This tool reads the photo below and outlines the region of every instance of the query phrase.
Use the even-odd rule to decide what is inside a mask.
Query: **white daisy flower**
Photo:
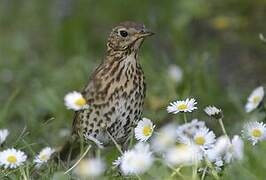
[[[72,109],[76,111],[84,109],[87,109],[89,107],[85,99],[82,95],[81,93],[75,91],[70,93],[69,93],[65,96],[64,100],[65,104],[68,109]]]
[[[4,142],[9,134],[9,131],[6,129],[0,129],[0,145]]]
[[[98,158],[93,158],[91,159],[85,159],[81,160],[77,167],[74,170],[74,171],[78,176],[86,178],[87,177],[97,177],[101,175],[105,170],[105,164],[102,159]]]
[[[215,134],[207,128],[202,128],[198,130],[193,137],[193,143],[198,146],[199,146],[203,149],[205,150],[210,148],[213,147],[214,144],[216,140],[215,138]]]
[[[264,95],[264,89],[261,85],[260,87],[258,87],[252,91],[252,92],[248,98],[247,102],[245,106],[245,108],[246,112],[250,112],[257,108],[263,99]]]
[[[138,143],[133,149],[125,152],[122,157],[120,167],[124,175],[125,174],[126,175],[141,174],[147,171],[151,166],[153,162],[153,157],[152,153],[149,148],[149,145],[141,143]]]
[[[215,159],[222,157],[226,152],[228,147],[231,146],[231,143],[229,138],[225,136],[222,136],[218,138],[213,148],[209,149],[206,151],[206,155],[209,160],[209,161],[213,162],[217,160]]]
[[[175,81],[176,83],[180,83],[178,82],[182,81],[183,76],[183,72],[181,68],[179,66],[175,65],[170,65],[168,69],[168,73],[169,77]]]
[[[103,148],[103,143],[96,138],[92,135],[85,134],[85,138],[88,140],[93,141],[91,142],[95,143],[95,146],[96,144],[99,149],[103,149],[104,147]]]
[[[164,158],[167,164],[169,164],[175,166],[183,165],[184,166],[189,166],[199,162],[202,158],[203,156],[200,149],[197,147],[193,145],[189,145],[181,144],[167,150]]]
[[[197,103],[194,98],[189,99],[188,97],[186,100],[175,101],[175,102],[170,103],[170,104],[167,108],[168,113],[171,113],[176,114],[180,112],[192,112],[192,111],[197,109],[198,108],[194,106],[197,104]]]
[[[153,138],[151,143],[152,145],[153,150],[159,152],[165,151],[168,148],[172,146],[176,143],[177,134],[176,132],[177,126],[174,124],[168,124],[160,129],[158,133],[155,134]]]
[[[254,121],[256,122],[250,122],[244,125],[244,129],[242,130],[243,136],[247,138],[248,140],[252,142],[253,146],[254,145],[259,141],[261,141],[265,139],[266,137],[266,124],[262,123],[264,122],[260,122]]]
[[[153,130],[155,126],[150,119],[144,118],[142,120],[138,122],[137,127],[135,129],[135,138],[140,141],[143,142],[143,141],[147,141],[151,136],[153,132]]]
[[[222,170],[222,168],[220,167],[224,166],[224,163],[222,159],[220,158],[222,157],[220,157],[216,159],[214,163],[216,171],[218,171],[218,172]]]
[[[198,119],[193,119],[191,122],[183,124],[179,126],[178,127],[176,131],[177,135],[177,138],[180,143],[184,143],[183,142],[193,138],[196,132],[199,132],[197,131],[203,128],[206,128],[205,123],[206,122],[200,121],[196,120]]]
[[[5,150],[1,152],[0,153],[0,165],[3,166],[5,167],[3,168],[9,168],[13,169],[19,166],[24,165],[22,164],[26,161],[27,157],[23,151],[17,150],[13,148]]]
[[[228,163],[232,162],[234,160],[242,160],[244,155],[244,143],[242,139],[237,135],[236,134],[233,138],[231,143],[230,146],[227,147],[226,153],[224,157],[225,162]]]
[[[50,158],[51,156],[55,151],[56,150],[50,147],[45,147],[47,148],[42,149],[39,154],[35,157],[34,161],[39,168],[42,164],[47,163],[47,162]]]
[[[233,161],[234,160],[242,160],[243,158],[244,145],[243,141],[239,136],[235,135],[232,140],[232,141],[227,137],[226,136],[222,136],[218,138],[216,143],[214,147],[213,148],[206,151],[206,156],[208,159],[210,161],[215,163],[217,160],[218,159],[224,160],[227,163],[229,163]]]
[[[136,151],[142,153],[140,152],[151,153],[150,149],[150,145],[146,143],[140,142],[136,144],[133,149]]]
[[[122,156],[119,156],[117,159],[112,162],[112,165],[115,167],[119,167],[121,163],[122,159]]]
[[[223,117],[222,110],[217,108],[218,107],[212,106],[207,106],[204,110],[207,115],[216,119],[221,119]]]

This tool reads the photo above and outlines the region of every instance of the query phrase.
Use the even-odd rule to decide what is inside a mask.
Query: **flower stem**
[[[224,126],[222,118],[221,118],[218,120],[221,127],[224,135],[227,137],[228,137],[227,133]]]
[[[137,180],[141,180],[141,177],[140,176],[136,174],[136,177],[139,179]]]
[[[86,155],[90,149],[91,147],[91,145],[88,146],[88,147],[82,155],[74,165],[66,171],[63,173],[66,174],[76,167],[79,163]]]
[[[194,164],[192,167],[192,178],[193,180],[197,180],[197,174],[198,164],[198,160],[196,156],[195,154],[193,158]]]
[[[97,157],[100,158],[101,156],[101,149],[99,148],[97,148]]]
[[[203,171],[203,173],[201,177],[201,180],[204,180],[205,178],[205,177],[207,170],[207,166],[206,166]]]
[[[174,167],[168,166],[169,168],[173,170],[173,173],[171,175],[171,179],[176,175],[180,176],[182,179],[185,179],[183,175],[180,173],[180,169],[183,167],[179,167],[175,169]]]
[[[28,177],[27,179],[26,173],[23,167],[22,168],[21,166],[20,171],[23,177],[23,180],[28,180]]]
[[[123,150],[122,152],[121,148],[111,134],[107,131],[106,130],[107,134],[113,142],[120,153],[123,154]]]
[[[132,126],[131,132],[131,136],[129,146],[130,149],[133,145],[134,137],[134,128]]]
[[[211,162],[207,159],[205,160],[207,165],[211,170],[212,176],[213,174],[214,179],[219,180],[220,179],[218,175]]]
[[[187,118],[186,113],[183,113],[184,117],[184,122],[187,123]]]

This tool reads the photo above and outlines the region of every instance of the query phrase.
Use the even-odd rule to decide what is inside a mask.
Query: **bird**
[[[146,88],[145,77],[139,59],[139,50],[145,38],[154,34],[154,33],[147,29],[143,23],[128,21],[120,23],[111,30],[106,44],[107,48],[104,58],[100,64],[91,75],[85,87],[82,92],[82,94],[90,108],[88,108],[75,112],[72,127],[72,134],[76,137],[80,137],[87,141],[100,142],[103,146],[107,146],[113,143],[112,139],[117,143],[125,147],[133,132],[133,129],[142,118]],[[68,148],[64,147],[62,151],[64,155]]]

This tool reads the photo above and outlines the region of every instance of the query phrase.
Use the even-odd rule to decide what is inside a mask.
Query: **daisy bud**
[[[3,143],[6,139],[9,134],[9,131],[6,129],[1,129],[0,132],[0,145],[3,144]]]
[[[223,116],[222,110],[217,108],[218,107],[212,106],[207,106],[204,110],[207,115],[216,119],[220,119],[224,117]]]

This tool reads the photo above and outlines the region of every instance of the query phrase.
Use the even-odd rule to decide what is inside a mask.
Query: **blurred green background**
[[[265,85],[266,79],[265,73],[266,65],[266,43],[259,39],[260,32],[266,36],[266,0],[184,0],[150,1],[136,0],[132,1],[118,0],[111,1],[79,0],[48,0],[44,1],[24,0],[0,0],[0,127],[9,129],[14,138],[18,136],[25,126],[30,134],[26,137],[32,142],[38,142],[34,147],[38,147],[48,144],[56,146],[64,141],[64,135],[71,126],[73,113],[64,107],[63,98],[66,93],[75,90],[80,91],[85,85],[89,76],[103,58],[107,36],[114,25],[126,20],[141,21],[157,34],[146,40],[142,48],[140,56],[147,83],[147,96],[145,104],[145,116],[156,121],[157,127],[179,117],[167,115],[166,107],[170,101],[188,97],[195,97],[198,102],[199,110],[190,116],[207,119],[202,110],[204,106],[211,104],[216,105],[224,110],[225,118],[225,124],[230,130],[230,134],[237,132],[242,128],[237,124],[253,117],[246,116],[243,109],[247,96],[252,89],[259,85]],[[178,83],[171,79],[168,72],[171,65],[177,65],[183,70],[183,80]],[[207,120],[208,126],[215,128],[217,123]],[[256,119],[263,119],[263,115],[256,115]],[[222,133],[217,128],[216,133]]]

